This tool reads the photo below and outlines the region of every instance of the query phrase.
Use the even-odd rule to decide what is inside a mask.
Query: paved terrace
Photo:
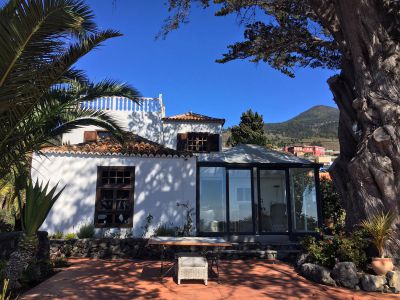
[[[172,277],[167,277],[161,282],[159,278],[159,263],[154,261],[73,259],[71,267],[57,274],[29,291],[18,299],[105,299],[109,300],[120,299],[245,299],[339,299],[400,299],[400,296],[375,293],[369,293],[325,286],[311,283],[298,275],[291,266],[283,263],[269,264],[261,260],[238,260],[221,262],[222,275],[220,285],[211,278],[207,287],[200,282],[184,282],[179,286],[175,283]]]

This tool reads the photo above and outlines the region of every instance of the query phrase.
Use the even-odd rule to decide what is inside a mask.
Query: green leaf
[[[23,220],[24,230],[28,236],[34,235],[38,230],[45,220],[50,210],[63,191],[65,186],[58,192],[56,192],[58,185],[57,183],[49,192],[49,182],[44,186],[37,181],[34,185],[30,179],[26,189],[26,201],[25,205],[23,209]]]

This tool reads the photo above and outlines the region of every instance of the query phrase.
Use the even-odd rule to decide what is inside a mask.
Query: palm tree
[[[138,96],[138,92],[128,85],[106,80],[98,84],[90,84],[83,71],[75,69],[73,65],[83,56],[109,38],[121,36],[119,32],[111,30],[99,31],[94,23],[92,11],[82,1],[74,0],[11,0],[0,8],[0,121],[2,125],[0,132],[0,180],[10,172],[10,168],[22,160],[27,160],[27,154],[39,149],[44,142],[48,142],[64,131],[80,125],[92,124],[104,127],[115,133],[119,131],[118,124],[103,112],[95,112],[81,109],[77,104],[81,101],[100,96],[125,96],[132,99]],[[63,117],[55,117],[61,110]]]
[[[0,182],[6,182],[9,177],[14,185],[13,197],[9,197],[10,201],[16,200],[24,234],[21,240],[19,249],[13,254],[7,265],[6,273],[10,280],[10,288],[16,287],[23,271],[34,256],[37,243],[36,233],[59,194],[54,186],[48,193],[48,185],[44,186],[38,183],[32,184],[30,176],[30,156],[35,151],[40,152],[41,147],[55,142],[62,134],[80,126],[93,125],[102,127],[110,131],[122,141],[122,131],[117,122],[104,112],[82,109],[81,102],[103,96],[122,96],[134,99],[140,94],[129,85],[108,80],[90,84],[83,71],[73,68],[77,60],[108,39],[120,36],[119,32],[111,30],[99,31],[94,23],[92,11],[82,1],[74,0],[11,0],[0,9],[0,154]]]

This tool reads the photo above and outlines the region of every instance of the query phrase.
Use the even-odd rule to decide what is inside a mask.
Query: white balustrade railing
[[[82,107],[86,109],[99,110],[105,110],[135,112],[159,112],[163,113],[165,109],[162,102],[162,98],[161,94],[159,98],[138,98],[134,101],[130,99],[123,97],[103,97],[92,100],[85,101],[81,103]]]

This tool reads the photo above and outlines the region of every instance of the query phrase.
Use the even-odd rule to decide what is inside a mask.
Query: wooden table
[[[213,251],[211,257],[207,258],[211,259],[210,270],[214,265],[217,269],[216,275],[219,283],[219,257],[221,248],[230,247],[233,245],[224,239],[219,237],[166,237],[158,236],[158,237],[149,238],[148,245],[159,246],[161,247],[161,266],[160,270],[161,278],[165,276],[173,267],[173,265],[168,268],[167,271],[163,273],[164,264],[165,260],[166,249],[169,247],[179,246],[180,247],[200,247],[204,249],[213,248],[217,251]],[[208,250],[202,250],[203,254],[207,257]]]

